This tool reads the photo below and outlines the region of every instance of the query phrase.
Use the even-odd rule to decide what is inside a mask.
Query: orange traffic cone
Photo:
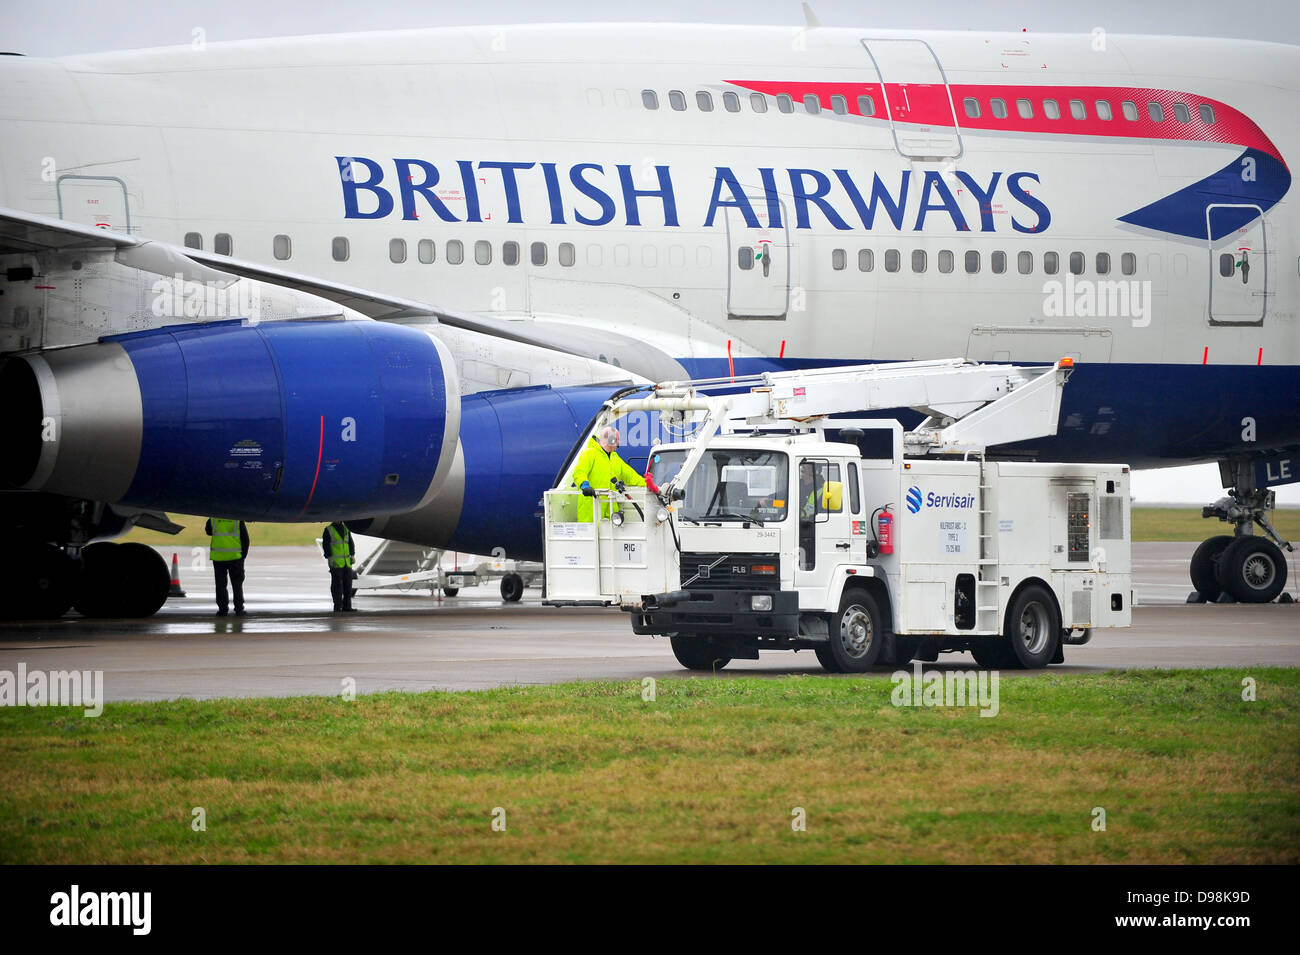
[[[168,597],[186,597],[186,592],[182,589],[179,577],[179,567],[177,554],[173,553],[170,587]]]

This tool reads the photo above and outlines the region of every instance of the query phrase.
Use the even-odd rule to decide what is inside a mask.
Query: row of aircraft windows
[[[989,268],[993,274],[1005,274],[1008,268],[1008,254],[1002,250],[989,253]],[[886,249],[883,256],[883,265],[886,272],[895,273],[901,271],[902,253],[896,249]],[[936,255],[938,272],[947,274],[955,271],[955,253],[950,250],[940,250]],[[1042,271],[1050,275],[1057,274],[1062,266],[1059,252],[1042,252]],[[870,249],[859,249],[857,256],[857,267],[860,272],[871,272],[876,268],[875,252]],[[968,274],[975,274],[981,271],[981,252],[967,249],[963,257],[964,271]],[[1034,252],[1022,251],[1016,254],[1016,267],[1018,272],[1025,275],[1034,273]],[[1067,266],[1070,274],[1081,275],[1086,269],[1086,255],[1082,252],[1068,253]],[[910,256],[912,273],[924,273],[928,266],[928,254],[926,250],[914,249]],[[1095,255],[1095,274],[1108,276],[1112,269],[1112,257],[1110,253],[1100,252]],[[1137,269],[1137,257],[1135,253],[1127,252],[1120,255],[1120,272],[1127,276],[1135,274]],[[848,267],[848,252],[843,249],[833,249],[831,258],[832,268],[839,271]],[[753,249],[741,249],[738,259],[738,267],[745,271],[754,267]]]
[[[742,111],[742,97],[732,90],[721,93],[722,106],[725,111],[734,113]],[[752,92],[745,97],[752,112],[765,113],[769,108],[769,97],[759,92]],[[713,94],[708,91],[695,91],[694,96],[696,108],[702,112],[712,112],[715,108]],[[688,107],[687,94],[679,90],[669,90],[667,97],[669,107],[675,111],[685,111]],[[789,94],[781,93],[774,97],[777,110],[783,113],[792,113],[795,109],[795,102]],[[864,94],[857,97],[859,112],[866,117],[875,115],[874,99],[869,95]],[[841,116],[849,113],[847,97],[835,93],[831,98],[831,111]],[[659,95],[655,90],[642,90],[642,102],[645,109],[656,110],[660,108]],[[807,112],[813,114],[822,112],[821,100],[816,94],[811,93],[804,96],[802,104]]]
[[[988,100],[990,113],[996,119],[1006,119],[1009,114],[1007,101],[997,96]],[[1082,99],[1070,99],[1068,103],[1069,113],[1073,120],[1086,120],[1088,116],[1088,106]],[[1041,101],[1043,114],[1048,120],[1059,120],[1063,114],[1057,100],[1048,98]],[[1099,99],[1094,102],[1095,116],[1102,121],[1113,120],[1113,110],[1109,100]],[[975,97],[964,97],[964,111],[968,118],[980,118],[982,114],[982,103]],[[1019,118],[1030,119],[1034,118],[1034,104],[1029,98],[1020,98],[1015,101]],[[1146,110],[1151,121],[1158,123],[1166,121],[1164,105],[1156,102],[1149,102]],[[1126,100],[1121,103],[1122,116],[1129,121],[1138,121],[1140,114],[1139,107],[1134,101]],[[1174,119],[1180,123],[1191,123],[1191,113],[1188,104],[1178,102],[1173,105]],[[1216,118],[1212,105],[1203,103],[1197,106],[1201,121],[1208,125],[1215,124]]]

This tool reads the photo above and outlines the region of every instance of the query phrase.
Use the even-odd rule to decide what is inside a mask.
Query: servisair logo
[[[911,513],[916,514],[924,507],[937,508],[969,509],[973,507],[975,502],[975,496],[970,494],[937,494],[933,492],[923,493],[918,486],[913,486],[908,489],[906,497],[906,506]]]

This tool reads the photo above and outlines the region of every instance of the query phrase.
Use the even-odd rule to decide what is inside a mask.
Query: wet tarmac
[[[325,564],[315,549],[264,547],[249,555],[246,616],[216,618],[211,571],[181,566],[186,598],[170,600],[159,614],[146,620],[88,620],[72,614],[56,622],[0,623],[0,670],[101,670],[107,700],[312,695],[337,695],[354,680],[356,692],[478,689],[588,679],[634,680],[684,676],[666,640],[633,635],[623,612],[598,608],[562,609],[541,607],[539,589],[529,588],[519,604],[502,602],[495,581],[462,590],[457,597],[438,599],[425,592],[357,597],[358,614],[332,614]],[[1038,672],[1085,672],[1121,668],[1248,666],[1300,666],[1300,605],[1187,605],[1187,565],[1194,543],[1134,544],[1136,605],[1131,629],[1096,631],[1090,645],[1065,648],[1066,664]],[[758,661],[735,661],[719,675],[823,674],[812,652],[771,652]],[[942,654],[938,667],[973,667],[968,654]],[[1296,596],[1297,562],[1292,562],[1287,591]],[[881,667],[876,675],[887,678],[892,668]]]

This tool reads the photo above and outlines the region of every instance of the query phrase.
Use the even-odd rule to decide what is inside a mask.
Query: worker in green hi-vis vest
[[[227,591],[227,579],[233,591],[235,616],[244,615],[244,602],[243,585],[245,578],[245,559],[251,544],[245,522],[233,519],[209,518],[205,525],[205,531],[211,537],[209,555],[214,572],[216,590],[217,616],[227,616],[229,609],[229,597]]]
[[[352,603],[353,562],[355,553],[355,543],[345,522],[334,522],[326,527],[322,535],[322,549],[330,571],[331,579],[331,592],[334,612],[355,612]]]

